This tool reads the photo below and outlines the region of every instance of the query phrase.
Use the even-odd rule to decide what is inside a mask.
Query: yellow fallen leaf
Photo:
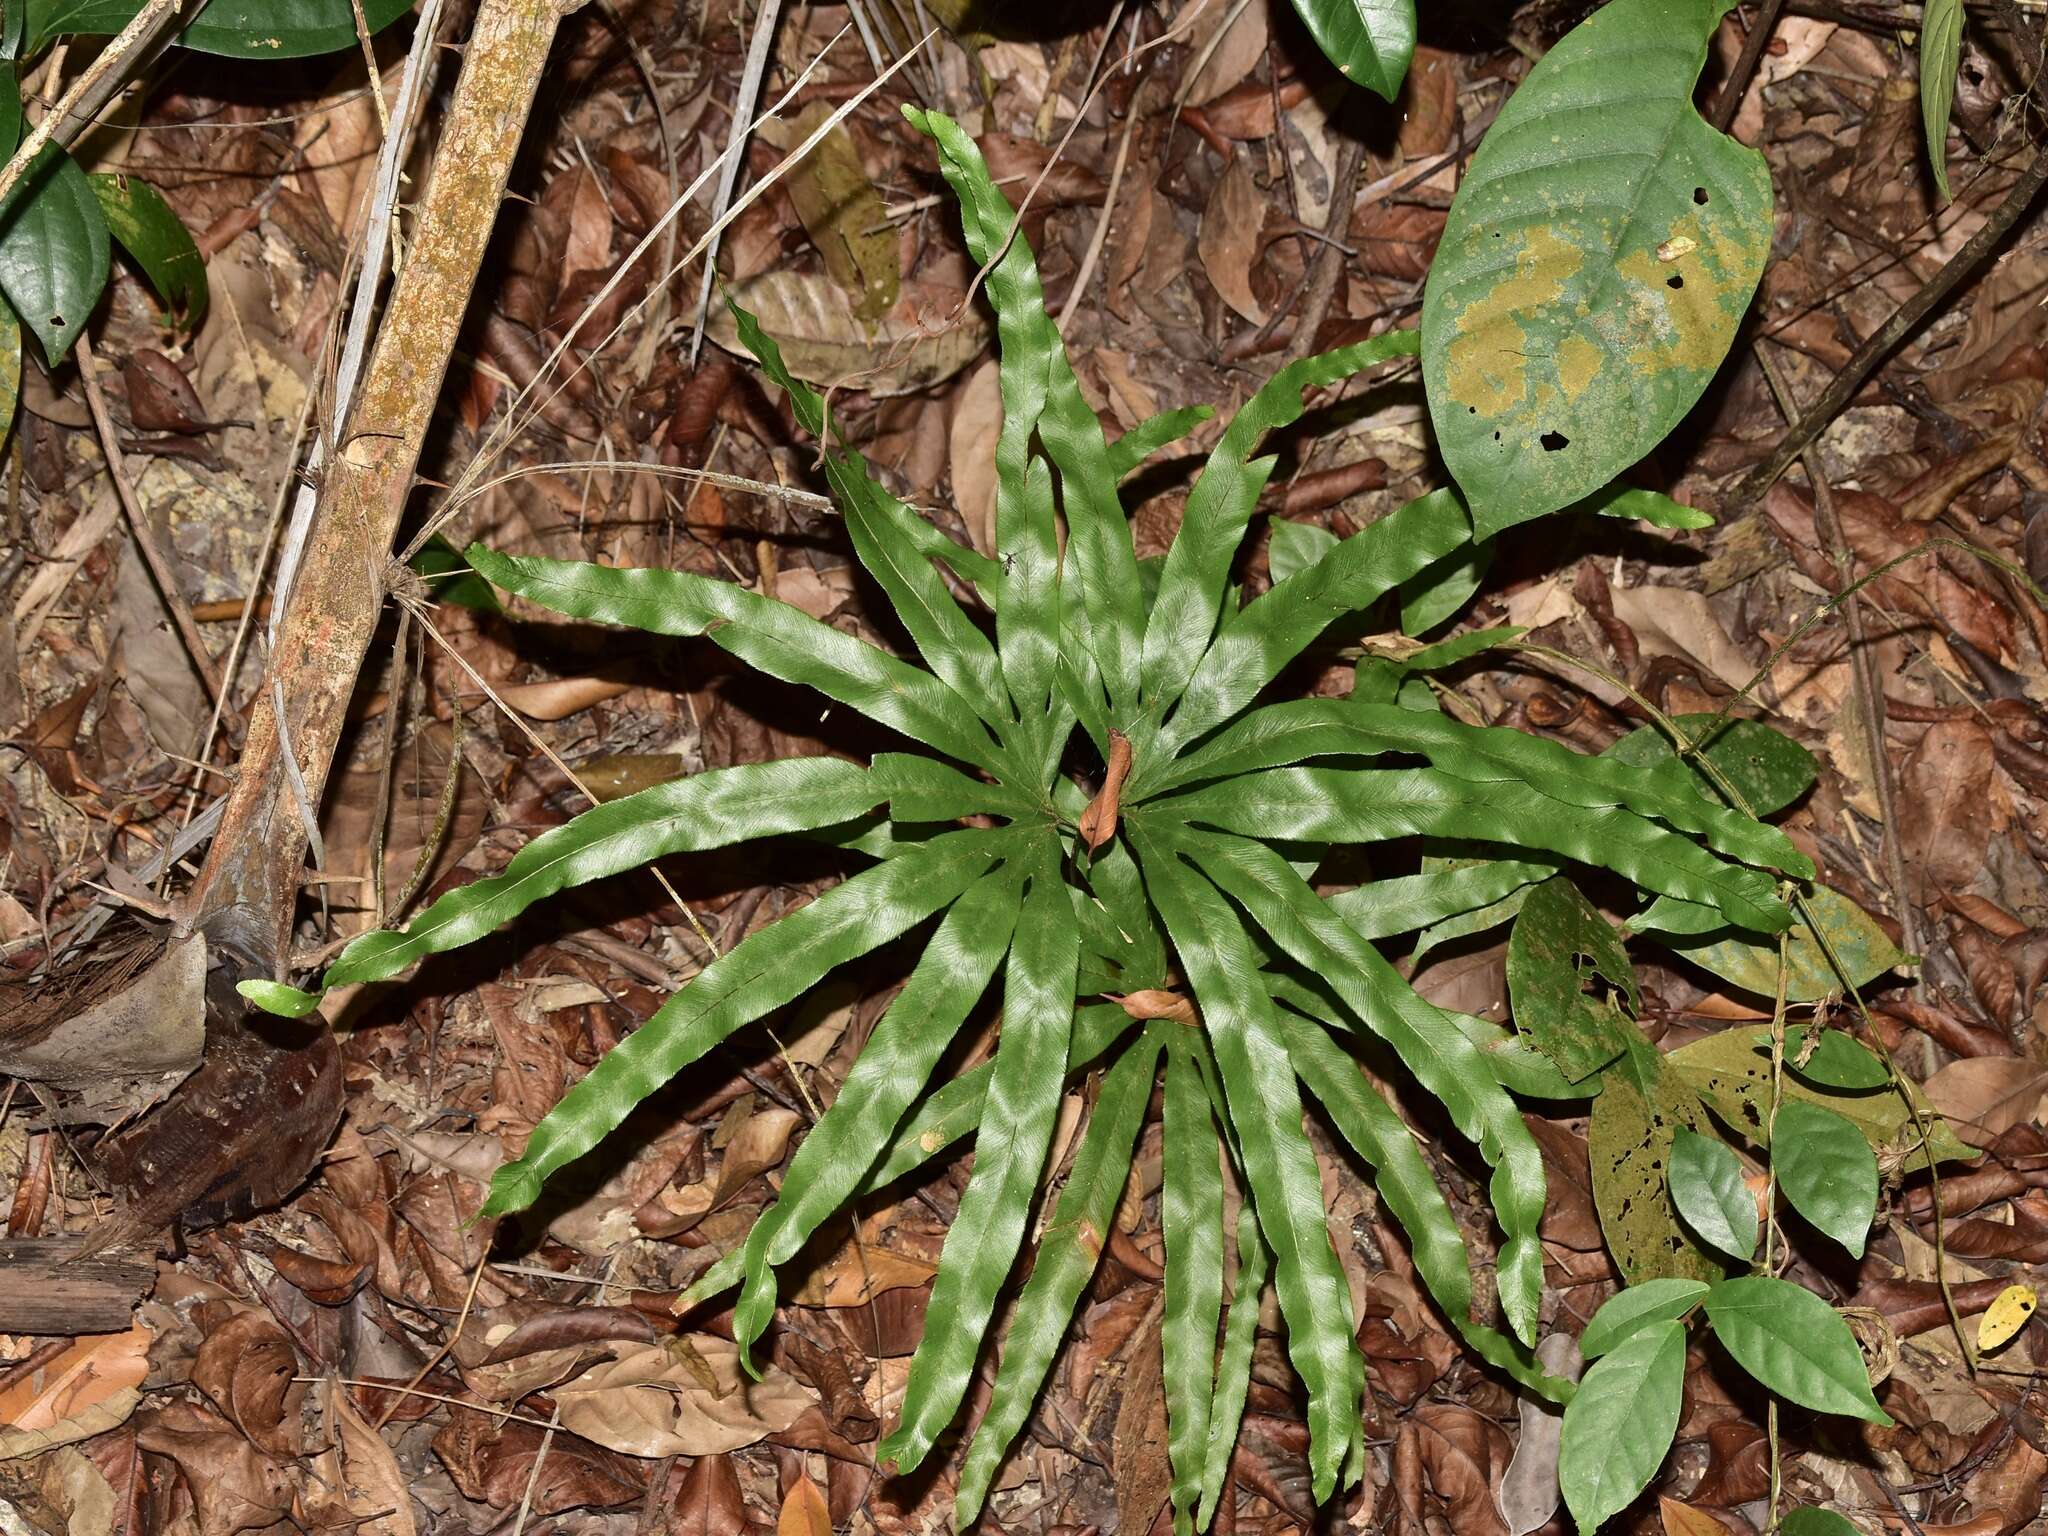
[[[1977,1343],[1979,1351],[1990,1351],[2000,1348],[2017,1335],[2034,1313],[2038,1305],[2038,1297],[2033,1287],[2023,1284],[2015,1284],[2005,1289],[1993,1302],[1980,1321]]]

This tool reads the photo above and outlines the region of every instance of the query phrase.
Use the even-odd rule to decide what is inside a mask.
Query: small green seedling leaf
[[[1562,1494],[1583,1536],[1591,1536],[1604,1521],[1628,1506],[1653,1478],[1673,1442],[1682,1403],[1686,1349],[1684,1328],[1674,1320],[1649,1322],[1626,1337],[1587,1371],[1564,1414],[1558,1472]]]
[[[1625,485],[1618,482],[1594,494],[1578,504],[1580,509],[1623,520],[1643,521],[1660,528],[1679,530],[1695,530],[1715,526],[1715,520],[1711,514],[1685,505],[1662,493]]]
[[[238,983],[237,990],[240,995],[266,1012],[286,1018],[301,1018],[312,1012],[320,1004],[322,993],[307,992],[282,983],[261,979],[251,979]]]
[[[1604,486],[1647,454],[1697,401],[1726,354],[1761,275],[1772,237],[1770,178],[1763,157],[1707,125],[1692,103],[1692,89],[1728,0],[1614,0],[1573,29],[1538,62],[1501,111],[1460,183],[1427,284],[1423,313],[1424,371],[1431,417],[1444,460],[1469,501],[1480,538],[1570,505]]]
[[[1964,19],[1964,0],[1929,0],[1923,11],[1919,47],[1919,89],[1926,148],[1935,185],[1943,203],[1952,199],[1946,164],[1946,142],[1955,91]]]
[[[1702,1302],[1717,1337],[1736,1363],[1770,1391],[1813,1412],[1847,1415],[1886,1427],[1893,1423],[1875,1401],[1863,1357],[1847,1324],[1822,1298],[1801,1286],[1771,1276],[1753,1275],[1726,1280],[1712,1288]]]
[[[96,174],[86,177],[114,239],[138,265],[169,308],[169,321],[186,332],[196,331],[205,316],[209,294],[205,264],[189,231],[157,190],[138,178],[122,174]],[[444,540],[443,545],[457,564],[461,562]]]
[[[1842,1244],[1854,1258],[1863,1256],[1866,1235],[1875,1215],[1878,1184],[1875,1156],[1859,1129],[1841,1115],[1819,1105],[1795,1099],[1780,1105],[1771,1155],[1777,1180],[1791,1206],[1818,1230]]]
[[[1687,1278],[1673,1277],[1651,1280],[1624,1289],[1603,1304],[1588,1323],[1579,1341],[1581,1355],[1590,1360],[1606,1355],[1639,1329],[1659,1322],[1681,1318],[1698,1305],[1711,1288],[1704,1282]]]
[[[1671,1201],[1695,1235],[1719,1251],[1740,1262],[1748,1263],[1754,1254],[1758,1237],[1757,1205],[1745,1182],[1739,1157],[1722,1142],[1685,1128],[1675,1134],[1669,1169]]]

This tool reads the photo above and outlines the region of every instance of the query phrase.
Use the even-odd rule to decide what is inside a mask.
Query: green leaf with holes
[[[84,173],[64,151],[51,144],[40,153],[0,209],[0,289],[41,344],[47,361],[54,367],[67,355],[105,286],[110,266],[109,227]]]
[[[1499,114],[1460,184],[1425,291],[1423,363],[1430,411],[1444,461],[1468,498],[1479,537],[1568,506],[1598,489],[1647,454],[1695,404],[1726,354],[1763,270],[1772,235],[1770,180],[1763,157],[1708,126],[1692,104],[1693,88],[1728,0],[1613,0],[1575,28],[1539,61]]]
[[[96,174],[86,177],[113,237],[134,261],[169,308],[169,322],[179,329],[193,333],[204,319],[208,301],[206,266],[188,229],[156,189],[138,178],[119,174]]]
[[[175,38],[182,46],[214,55],[267,60],[304,57],[356,48],[359,37],[354,0],[210,0]],[[26,0],[26,52],[31,54],[61,35],[111,36],[121,31],[143,8],[144,0]],[[412,10],[415,0],[360,0],[366,28],[373,34]]]
[[[1567,1082],[1580,1083],[1623,1053],[1640,1036],[1632,1020],[1640,1001],[1633,970],[1618,934],[1567,878],[1556,877],[1528,892],[1509,938],[1506,973],[1513,1015],[1518,1029],[1557,1066]]]
[[[1801,901],[1784,955],[1786,997],[1791,1002],[1811,1002],[1862,987],[1909,959],[1875,920],[1848,897],[1827,887],[1814,887]],[[1780,952],[1776,942],[1756,943],[1697,907],[1692,910],[1714,925],[1702,933],[1666,932],[1660,937],[1674,952],[1740,988],[1764,998],[1775,997],[1779,982]],[[1645,928],[1666,927],[1685,904],[1660,900],[1634,922]]]
[[[1654,1278],[1720,1279],[1726,1267],[1680,1222],[1666,1178],[1676,1131],[1682,1128],[1706,1131],[1709,1117],[1695,1094],[1647,1041],[1638,1039],[1619,1062],[1602,1073],[1602,1090],[1594,1101],[1587,1135],[1595,1201],[1603,1235],[1620,1271],[1631,1286]]]

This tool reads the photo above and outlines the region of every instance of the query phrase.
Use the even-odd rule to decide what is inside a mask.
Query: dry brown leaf
[[[950,472],[955,506],[967,528],[974,548],[984,555],[994,555],[997,484],[995,449],[1003,425],[999,365],[991,359],[976,369],[954,396],[949,434]]]
[[[1420,1529],[1431,1512],[1422,1506],[1425,1493],[1433,1493],[1446,1512],[1449,1528],[1464,1536],[1505,1536],[1506,1527],[1495,1505],[1492,1490],[1504,1472],[1512,1450],[1505,1430],[1466,1405],[1426,1400],[1402,1423],[1395,1446],[1395,1484],[1404,1505],[1403,1513]]]
[[[563,1425],[601,1446],[636,1456],[704,1455],[746,1447],[790,1426],[814,1398],[781,1368],[764,1363],[759,1381],[746,1381],[739,1368],[737,1346],[712,1335],[689,1335],[687,1357],[673,1339],[642,1345],[613,1346],[611,1358],[556,1390]],[[709,1385],[701,1374],[708,1366]]]
[[[546,721],[561,720],[625,693],[631,685],[625,682],[595,677],[577,677],[499,688],[499,697],[511,708],[531,719]]]
[[[202,1536],[230,1536],[239,1531],[265,1528],[282,1519],[294,1501],[292,1467],[261,1452],[223,1419],[194,1403],[174,1401],[152,1410],[135,1434],[139,1447],[174,1461],[192,1495]]]
[[[746,1511],[742,1490],[730,1457],[722,1453],[695,1458],[679,1487],[670,1508],[669,1536],[732,1536],[746,1527]]]
[[[1563,1410],[1524,1392],[1519,1399],[1520,1432],[1515,1451],[1497,1491],[1495,1503],[1511,1536],[1525,1536],[1549,1523],[1561,1500],[1559,1466],[1563,1421]],[[1584,1365],[1575,1338],[1562,1332],[1548,1335],[1536,1349],[1537,1361],[1553,1374],[1576,1382]]]
[[[1168,1497],[1172,1479],[1167,1453],[1167,1410],[1162,1373],[1161,1314],[1148,1310],[1141,1336],[1126,1353],[1127,1367],[1112,1438],[1112,1472],[1117,1492],[1118,1530],[1149,1531]]]
[[[1996,762],[1989,730],[1973,719],[1932,723],[1901,765],[1898,788],[1901,801],[1901,833],[1909,868],[1918,869],[1940,887],[1968,887],[1983,869],[1985,850],[1991,838],[2004,832],[2011,818],[2011,800]]]
[[[1247,155],[1234,155],[1217,180],[1203,213],[1197,245],[1203,269],[1217,292],[1237,315],[1254,324],[1263,324],[1267,313],[1252,291],[1251,275],[1259,259],[1266,202],[1252,179]]]
[[[483,1413],[457,1412],[435,1436],[431,1444],[463,1496],[498,1509],[514,1509],[531,1491],[531,1516],[539,1517],[577,1508],[610,1508],[639,1501],[644,1495],[645,1472],[636,1461],[558,1429],[551,1437],[543,1427],[518,1420],[501,1421]],[[540,1456],[544,1437],[547,1445],[545,1457]]]
[[[1717,1519],[1703,1510],[1665,1496],[1659,1496],[1660,1516],[1665,1536],[1730,1536],[1728,1528]]]
[[[330,1444],[338,1451],[339,1476],[331,1481],[351,1517],[361,1523],[355,1526],[357,1536],[414,1536],[417,1531],[408,1484],[390,1448],[358,1413],[337,1383],[329,1382],[325,1403],[327,1433]]]
[[[279,1458],[295,1458],[301,1451],[300,1407],[307,1388],[293,1379],[300,1372],[291,1340],[268,1312],[251,1308],[237,1312],[212,1331],[200,1346],[193,1366],[192,1381],[260,1449]]]
[[[824,1494],[807,1474],[799,1472],[784,1498],[778,1516],[775,1536],[833,1536],[833,1523],[828,1503]]]
[[[36,1454],[44,1450],[95,1436],[122,1423],[134,1412],[140,1400],[139,1388],[148,1371],[147,1352],[154,1335],[139,1326],[124,1333],[81,1336],[46,1363],[0,1390],[0,1460]]]
[[[877,319],[896,302],[902,276],[895,229],[889,225],[883,200],[866,175],[855,139],[843,124],[830,129],[784,182],[791,202],[832,278],[854,303],[856,314],[864,320]],[[787,126],[773,119],[761,126],[760,137],[787,152],[805,141],[833,116],[834,105],[818,99],[807,104]]]
[[[1650,586],[1612,588],[1614,614],[1634,632],[1644,657],[1667,656],[1690,662],[1733,689],[1747,685],[1757,666],[1727,633],[1704,594],[1679,588]]]
[[[1227,26],[1188,92],[1186,104],[1200,108],[1246,80],[1266,52],[1269,40],[1269,20],[1265,5],[1248,5],[1238,8],[1190,0],[1174,24],[1190,18],[1190,11],[1196,12],[1186,55],[1192,60],[1199,59],[1221,27]]]
[[[1977,1057],[1950,1062],[1926,1080],[1925,1089],[1930,1103],[1970,1142],[1984,1145],[2012,1126],[2033,1118],[2044,1091],[2048,1091],[2048,1066],[2012,1057]]]
[[[897,303],[870,329],[853,312],[837,284],[823,274],[775,269],[733,286],[734,300],[757,317],[763,330],[776,339],[792,376],[814,385],[855,387],[877,397],[911,393],[954,376],[980,355],[990,339],[990,328],[977,307],[964,306],[958,289],[906,280]],[[722,349],[745,356],[730,311],[720,304],[712,309],[706,331]]]

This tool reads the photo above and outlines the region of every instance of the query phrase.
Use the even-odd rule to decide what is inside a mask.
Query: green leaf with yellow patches
[[[1713,129],[1696,113],[1691,93],[1728,0],[1615,0],[1584,21],[1545,55],[1505,106],[1461,182],[1428,282],[1423,313],[1424,370],[1431,413],[1443,458],[1469,501],[1478,538],[1564,507],[1595,491],[1649,452],[1697,401],[1731,344],[1763,269],[1772,236],[1770,179],[1762,156]]]

